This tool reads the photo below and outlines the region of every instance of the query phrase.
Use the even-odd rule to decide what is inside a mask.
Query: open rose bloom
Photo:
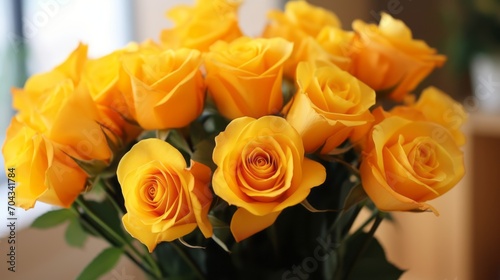
[[[88,58],[86,45],[80,44],[60,65],[49,71],[31,76],[23,88],[13,88],[13,106],[17,111],[10,124],[3,149],[11,203],[26,210],[42,202],[62,207],[39,218],[33,225],[40,228],[69,221],[66,237],[71,245],[82,246],[87,234],[98,236],[111,244],[81,274],[82,279],[99,276],[111,267],[99,268],[103,259],[117,260],[123,253],[152,279],[360,279],[368,275],[374,279],[394,279],[404,273],[378,253],[379,242],[372,236],[382,220],[394,211],[439,213],[431,201],[451,190],[464,176],[463,147],[466,139],[459,129],[467,118],[463,108],[445,93],[430,85],[421,93],[413,91],[431,71],[444,63],[445,57],[422,41],[413,38],[409,26],[385,13],[378,26],[355,20],[351,30],[344,29],[334,13],[302,1],[289,1],[283,11],[269,11],[267,24],[260,37],[252,38],[242,33],[237,19],[241,1],[217,0],[197,0],[192,6],[180,5],[166,14],[174,23],[173,27],[162,31],[158,39],[132,43],[103,57]],[[362,226],[353,226],[359,212],[366,208],[371,214]],[[379,106],[384,98],[398,103],[390,109]]]

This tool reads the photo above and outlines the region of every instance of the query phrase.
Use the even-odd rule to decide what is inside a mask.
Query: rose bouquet
[[[81,246],[89,234],[108,240],[109,246],[80,274],[80,279],[94,279],[111,269],[121,255],[125,255],[154,279],[396,279],[404,272],[388,262],[374,234],[380,223],[393,211],[438,212],[427,202],[449,191],[464,175],[462,146],[465,138],[459,130],[466,117],[462,107],[438,89],[429,86],[416,100],[411,92],[435,68],[446,60],[423,41],[415,40],[403,22],[383,13],[379,26],[355,20],[352,31],[342,30],[335,14],[302,1],[289,1],[284,11],[271,11],[262,38],[248,38],[239,30],[237,13],[239,1],[199,0],[192,6],[179,6],[167,12],[175,27],[162,31],[159,42],[134,43],[103,57],[88,59],[86,45],[80,44],[63,63],[50,71],[30,77],[22,89],[13,89],[13,105],[17,112],[11,122],[3,148],[6,168],[18,184],[12,193],[17,206],[29,210],[39,201],[62,207],[38,218],[32,225],[41,228],[68,222],[66,237],[70,245]],[[372,212],[368,219],[353,227],[360,211],[365,208]]]

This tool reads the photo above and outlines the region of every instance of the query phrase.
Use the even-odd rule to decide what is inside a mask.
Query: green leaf
[[[123,141],[122,141],[121,137],[117,136],[112,130],[105,126],[101,124],[101,128],[102,132],[105,137],[108,146],[112,152],[112,161],[114,156],[114,155],[118,154],[119,151],[123,149],[124,145]],[[112,138],[107,134],[109,133],[114,137]]]
[[[212,237],[211,237],[213,241],[219,245],[222,249],[228,253],[232,253],[231,252],[225,243],[214,234],[213,233]]]
[[[109,200],[110,199],[105,200],[100,202],[90,200],[86,201],[86,205],[99,217],[115,232],[124,237],[126,236],[121,226],[121,219],[117,211],[117,210]]]
[[[194,272],[187,264],[183,258],[179,256],[178,252],[174,249],[171,242],[162,242],[157,245],[154,252],[157,256],[158,262],[161,268],[166,275],[175,276],[167,279],[198,279],[194,273]],[[200,250],[193,250],[194,252],[198,252]]]
[[[156,138],[160,139],[160,140],[164,141],[168,138],[169,134],[172,131],[168,129],[164,129],[162,130],[156,130]]]
[[[170,144],[182,152],[184,152],[189,155],[192,156],[192,151],[189,144],[179,130],[171,130],[168,135],[167,140]]]
[[[71,246],[81,248],[84,244],[87,239],[88,235],[87,234],[80,223],[78,219],[72,219],[67,228],[65,234],[65,238],[67,243]]]
[[[344,203],[343,209],[346,210],[350,209],[353,206],[359,203],[368,197],[367,196],[367,195],[363,188],[361,184],[358,184],[350,190]]]
[[[339,147],[332,150],[327,153],[329,155],[330,155],[334,156],[343,154],[347,152],[353,148],[354,146],[351,144],[350,144],[343,147]]]
[[[77,280],[92,280],[97,279],[111,270],[117,263],[119,259],[123,252],[120,248],[111,247],[104,250],[95,258],[92,261],[89,265],[87,265],[78,277]]]
[[[384,250],[376,238],[372,239],[363,254],[356,260],[356,255],[362,247],[365,240],[369,237],[367,233],[362,232],[361,234],[351,236],[347,244],[346,252],[346,264],[352,264],[355,260],[355,263],[348,278],[344,277],[343,279],[369,280],[374,279],[383,279],[388,280],[395,279],[399,279],[404,272],[404,270],[402,270],[390,263],[386,258]]]
[[[204,127],[207,133],[210,134],[217,135],[222,131],[224,131],[229,122],[229,120],[225,119],[225,118],[218,114],[211,114],[204,123]]]
[[[217,218],[216,216],[209,214],[208,217],[209,221],[213,228],[229,228],[229,225],[223,221]]]
[[[189,126],[189,133],[192,144],[196,147],[197,144],[202,141],[208,138],[209,136],[204,127],[202,122],[198,120],[197,121],[193,121]]]
[[[312,205],[310,203],[307,199],[304,199],[301,203],[301,205],[309,211],[315,213],[333,212],[340,212],[340,210],[332,209],[317,209]]]
[[[36,219],[35,220],[31,225],[31,227],[42,229],[44,229],[56,226],[65,222],[70,219],[74,218],[76,216],[75,215],[71,210],[67,209],[58,209],[60,210],[55,210],[47,212]]]
[[[206,247],[195,245],[193,245],[189,243],[181,237],[182,238],[178,238],[178,240],[182,245],[191,249],[206,249]]]
[[[89,191],[91,190],[93,195],[95,195],[99,197],[104,196],[105,192],[105,188],[104,183],[102,177],[98,176],[100,177],[88,178],[87,180],[88,184],[88,188],[87,191]]]
[[[211,139],[206,139],[202,141],[201,141],[195,146],[195,150],[191,158],[193,160],[206,165],[211,168],[212,172],[213,170],[214,172],[217,167],[213,161],[212,158],[212,153],[215,146],[215,142],[213,138]]]
[[[67,154],[73,161],[91,177],[95,177],[99,175],[103,170],[105,170],[108,165],[108,163],[104,161],[95,159],[87,160],[82,160],[71,156],[71,155]]]
[[[283,104],[288,104],[292,99],[296,91],[295,84],[294,86],[295,81],[292,79],[283,79],[282,84]]]
[[[138,141],[151,138],[157,138],[156,130],[145,130],[137,137],[137,141]]]

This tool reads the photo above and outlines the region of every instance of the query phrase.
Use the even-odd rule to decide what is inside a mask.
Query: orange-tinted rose
[[[128,153],[124,155],[118,166],[117,176],[121,186],[127,212],[122,219],[125,228],[131,235],[139,240],[148,247],[149,251],[153,251],[157,244],[163,241],[171,241],[184,236],[198,227],[207,238],[212,236],[212,227],[208,220],[208,213],[212,199],[212,195],[209,189],[211,171],[208,167],[202,164],[192,161],[190,167],[186,167],[186,163],[181,153],[168,143],[158,139],[145,139],[134,145]]]
[[[284,64],[284,75],[293,79],[295,76],[297,64],[302,61],[325,60],[335,64],[344,69],[348,68],[349,59],[343,55],[339,56],[338,53],[328,53],[315,39],[320,33],[322,29],[327,27],[340,28],[340,23],[336,15],[322,8],[314,6],[304,1],[290,1],[286,4],[284,12],[274,10],[269,12],[267,17],[271,20],[267,25],[263,33],[263,37],[267,38],[280,37],[294,43],[293,51],[290,57]]]
[[[123,66],[131,81],[131,94],[125,98],[131,112],[141,127],[145,129],[158,129],[179,128],[187,125],[201,114],[204,105],[205,93],[205,87],[202,75],[199,68],[202,62],[201,52],[194,50],[187,49],[169,50],[162,50],[153,46],[148,46],[135,53],[129,54],[123,57]]]
[[[373,118],[369,110],[375,102],[375,92],[370,88],[348,73],[331,64],[319,62],[315,63],[307,62],[300,62],[297,71],[298,92],[294,97],[293,102],[287,116],[287,120],[299,133],[302,137],[306,153],[311,153],[321,148],[322,153],[330,152],[351,136],[354,128],[366,125],[371,122]]]
[[[128,93],[123,94],[119,85],[128,81],[122,81],[128,78],[126,75],[120,75],[122,71],[122,67],[121,60],[124,54],[136,50],[137,46],[130,44],[127,48],[118,50],[99,58],[87,60],[82,71],[82,82],[88,90],[95,102],[99,104],[110,108],[116,111],[125,117],[131,119],[132,117],[124,98]]]
[[[30,209],[39,201],[58,206],[65,207],[69,207],[80,193],[84,190],[86,183],[87,175],[66,153],[69,147],[63,147],[27,126],[21,123],[15,118],[13,118],[6,134],[6,139],[2,151],[4,158],[6,168],[15,168],[16,193],[15,198],[16,205],[25,209]]]
[[[284,12],[278,11],[273,11],[269,12],[269,17],[287,25],[295,26],[299,30],[312,37],[316,37],[325,26],[340,27],[341,25],[337,16],[333,13],[323,8],[309,4],[307,1],[300,0],[298,1],[287,1]]]
[[[440,196],[448,191],[458,183],[464,174],[464,167],[463,154],[448,129],[436,123],[427,121],[413,121],[396,116],[392,116],[382,120],[379,124],[374,126],[366,146],[363,152],[363,160],[360,168],[362,183],[366,192],[378,208],[384,211],[422,211],[431,210],[437,213],[435,209],[426,202]]]
[[[467,117],[464,109],[462,105],[454,100],[445,93],[434,87],[428,87],[422,91],[422,93],[417,102],[410,104],[393,108],[390,112],[390,114],[404,117],[411,120],[426,120],[435,122],[447,128],[450,132],[458,145],[461,146],[465,144],[465,136],[460,130]]]
[[[339,62],[346,61],[342,64],[337,63],[335,64],[343,69],[348,69],[350,61],[349,54],[350,50],[350,46],[353,42],[354,36],[354,32],[349,31],[345,31],[340,28],[332,26],[325,26],[319,33],[316,37],[316,40],[321,47],[328,53],[336,57]]]
[[[72,86],[76,86],[80,80],[82,70],[87,60],[87,46],[83,44],[79,44],[77,48],[67,57],[65,61],[50,71],[31,76],[26,82],[22,90],[17,89],[13,89],[13,107],[20,112],[20,115],[24,118],[31,118],[26,115],[32,114],[32,111],[37,109],[38,106],[52,95],[46,93],[46,91],[53,91],[60,83],[71,84]]]
[[[402,21],[394,19],[390,15],[383,13],[379,25],[368,24],[358,20],[353,21],[353,28],[356,34],[352,48],[349,52],[352,59],[352,66],[351,71],[355,76],[377,91],[389,90],[391,98],[395,100],[400,101],[422,81],[434,68],[442,65],[445,60],[444,56],[436,54],[436,50],[430,47],[423,41],[413,39],[411,31]]]
[[[293,47],[291,43],[281,38],[265,39],[252,39],[245,36],[230,43],[219,41],[211,47],[210,52],[206,54],[205,61],[207,72],[206,81],[209,92],[213,98],[218,109],[222,115],[231,119],[243,116],[258,117],[279,112],[283,105],[282,86],[282,71],[284,61],[289,57]]]
[[[111,118],[116,112],[111,112],[95,103],[81,79],[81,72],[86,62],[86,45],[80,45],[61,65],[48,72],[35,75],[28,79],[23,89],[13,89],[13,103],[18,112],[12,121],[3,149],[6,165],[15,167],[19,184],[17,195],[18,203],[22,208],[32,208],[36,200],[68,208],[86,185],[87,176],[95,176],[111,161],[113,154],[109,146],[109,141],[117,140],[114,136],[121,137],[121,129]],[[84,170],[78,166],[83,161],[96,164]]]
[[[217,166],[212,182],[215,193],[230,204],[239,206],[231,221],[231,230],[236,240],[240,241],[264,229],[272,224],[284,208],[295,205],[301,202],[308,196],[310,189],[323,183],[326,177],[325,167],[316,162],[304,157],[303,145],[299,134],[282,118],[274,116],[266,116],[259,119],[244,117],[233,120],[216,138],[216,146],[213,152],[213,160]]]
[[[84,160],[98,160],[107,161],[111,158],[112,154],[107,142],[105,133],[107,133],[100,124],[103,119],[100,116],[97,106],[84,88],[74,88],[73,83],[69,80],[64,80],[53,87],[44,91],[41,95],[32,94],[28,89],[18,90],[14,90],[14,104],[22,100],[27,100],[26,104],[31,103],[30,108],[24,108],[18,113],[17,117],[19,121],[35,130],[39,133],[43,133],[47,138],[71,149],[76,153],[71,155]]]
[[[161,40],[164,45],[169,48],[191,48],[206,52],[212,44],[219,40],[229,42],[241,36],[242,34],[238,24],[237,10],[239,6],[239,1],[217,0],[198,0],[193,7],[182,5],[176,7],[168,11],[167,15],[174,23],[174,28],[163,30],[161,34]]]
[[[102,57],[87,60],[82,70],[81,80],[80,85],[88,89],[90,94],[97,105],[101,118],[101,124],[111,131],[113,135],[125,142],[129,142],[135,138],[140,133],[141,129],[138,125],[132,124],[133,120],[132,108],[129,108],[125,98],[131,96],[130,77],[124,72],[121,61],[123,56],[127,54],[138,50],[139,46],[136,44],[129,44],[126,48],[115,51]]]

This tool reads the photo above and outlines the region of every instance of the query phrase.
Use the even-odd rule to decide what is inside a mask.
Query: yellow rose
[[[26,90],[14,90],[14,103],[18,102],[18,99],[27,100],[34,106],[30,108],[25,108],[18,113],[17,117],[20,121],[29,126],[38,132],[44,134],[47,138],[64,146],[67,146],[75,152],[72,156],[85,160],[98,160],[107,161],[112,157],[112,152],[109,148],[106,138],[106,133],[101,125],[102,119],[96,105],[88,93],[84,88],[79,88],[75,89],[73,83],[69,80],[65,80],[52,88],[45,90],[42,94],[38,96]]]
[[[458,145],[461,146],[465,144],[465,137],[460,129],[467,117],[462,105],[454,100],[445,93],[434,87],[428,87],[422,91],[421,95],[416,103],[403,106],[397,106],[389,112],[393,115],[401,116],[411,120],[426,120],[438,123],[449,130]]]
[[[130,61],[133,61],[141,56],[156,55],[166,50],[152,40],[147,40],[144,42],[139,44],[135,43],[131,43],[125,52],[123,52],[119,58],[120,65],[118,70],[119,72],[116,86],[123,98],[129,115],[123,115],[128,119],[136,122],[135,118],[137,114],[135,110],[134,99],[134,90],[131,76],[128,72],[123,62],[124,58]],[[106,100],[109,98],[95,98],[101,95],[97,90],[93,95],[93,97],[97,102]],[[100,67],[106,67],[101,63],[95,63],[95,66]],[[116,110],[121,113],[125,108],[120,109],[122,110]],[[130,67],[136,67],[133,62]],[[110,77],[104,74],[107,78],[104,79],[110,79]],[[104,104],[110,104],[107,102],[100,102]],[[107,97],[106,92],[103,97]],[[104,59],[102,63],[108,59]]]
[[[113,152],[109,149],[106,137],[113,139],[114,135],[106,128],[111,126],[108,114],[102,111],[99,105],[95,103],[89,93],[86,83],[82,81],[81,76],[87,61],[87,46],[80,44],[61,65],[48,72],[35,75],[28,79],[23,89],[13,89],[13,106],[19,111],[17,115],[18,120],[53,141],[63,146],[65,150],[71,150],[71,156],[83,160],[94,160],[109,161]]]
[[[212,227],[208,220],[208,213],[212,199],[212,195],[209,189],[211,171],[208,167],[202,164],[192,161],[190,167],[186,167],[186,163],[181,153],[169,144],[158,139],[145,139],[134,145],[128,153],[124,155],[118,166],[117,176],[121,186],[127,212],[122,219],[125,228],[131,235],[139,240],[148,247],[149,251],[153,251],[157,244],[163,241],[171,241],[181,237],[191,232],[198,226],[206,238],[212,237]]]
[[[300,62],[297,71],[297,77],[298,91],[287,114],[287,121],[298,131],[302,138],[306,152],[311,153],[321,148],[321,153],[328,153],[352,136],[353,129],[370,123],[373,119],[369,109],[375,102],[375,92],[370,88],[348,73],[331,64],[324,63]]]
[[[210,52],[206,54],[205,63],[207,71],[206,81],[209,92],[213,98],[217,107],[221,114],[230,119],[243,116],[258,117],[279,112],[283,105],[283,99],[281,86],[283,63],[291,54],[293,45],[282,38],[264,39],[253,39],[242,37],[230,43],[219,41],[210,48]]]
[[[139,134],[143,131],[141,127],[127,119],[120,113],[113,108],[103,105],[97,104],[97,108],[99,113],[100,122],[99,123],[105,132],[109,139],[113,141],[117,146],[118,148],[122,148],[128,143],[136,139]]]
[[[81,73],[86,61],[86,46],[81,45],[60,65],[48,72],[35,75],[28,80],[23,89],[13,89],[13,106],[19,111],[13,120],[3,150],[7,166],[14,166],[19,174],[18,202],[21,207],[31,208],[37,200],[68,208],[74,200],[84,188],[88,175],[93,175],[111,160],[113,155],[108,143],[116,137],[124,137],[120,124],[114,121],[117,113],[95,103],[81,79]],[[77,165],[81,161],[96,161],[95,170],[85,169],[86,172]]]
[[[349,53],[351,44],[353,43],[354,36],[354,32],[349,31],[345,31],[337,27],[329,26],[325,26],[319,33],[316,37],[316,40],[318,43],[325,51],[339,59],[343,59],[346,63],[339,65],[335,63],[343,69],[347,69],[350,63]],[[344,65],[345,64],[345,67],[341,67]]]
[[[274,116],[266,116],[259,119],[244,117],[233,120],[215,139],[216,143],[213,153],[213,160],[217,166],[212,182],[215,193],[230,204],[238,206],[238,209],[231,219],[231,231],[238,242],[264,229],[272,224],[284,208],[295,205],[303,201],[308,195],[312,187],[317,186],[324,182],[326,175],[325,168],[316,162],[304,157],[303,145],[299,134],[282,118]]]
[[[82,70],[82,75],[81,79],[83,84],[87,87],[89,92],[96,103],[110,108],[116,111],[125,117],[131,119],[132,117],[126,102],[125,103],[124,95],[128,95],[129,93],[122,94],[121,84],[128,82],[129,77],[123,74],[121,60],[124,54],[136,50],[137,46],[133,45],[129,45],[127,48],[118,50],[99,58],[87,60]]]
[[[87,58],[87,46],[83,44],[79,44],[77,48],[67,57],[65,61],[50,71],[43,73],[32,75],[26,82],[23,91],[30,93],[13,97],[13,106],[16,110],[29,112],[37,108],[41,102],[43,102],[47,95],[45,92],[49,90],[53,90],[59,83],[64,82],[77,85],[80,80],[82,70]],[[14,89],[14,94],[20,90]]]
[[[271,11],[267,14],[270,21],[266,26],[262,37],[269,38],[280,37],[294,43],[293,51],[289,59],[285,61],[284,68],[284,75],[293,79],[295,78],[297,64],[301,61],[325,60],[335,64],[343,69],[347,69],[350,59],[343,55],[336,53],[329,53],[316,41],[316,37],[320,35],[322,29],[327,27],[340,28],[340,23],[336,15],[322,8],[313,6],[304,1],[290,1],[286,4],[284,12],[276,10]]]
[[[440,196],[448,191],[460,181],[464,174],[464,168],[463,153],[458,147],[452,136],[446,128],[436,123],[425,121],[412,121],[396,116],[392,116],[385,119],[374,127],[363,154],[363,158],[360,169],[363,187],[370,198],[381,211],[423,211],[432,210],[437,214],[436,210],[425,202]]]
[[[372,128],[386,118],[392,115],[384,110],[383,107],[379,106],[371,111],[373,118],[373,122],[368,122],[364,125],[358,126],[353,129],[352,135],[350,139],[354,142],[354,147],[359,151],[363,150],[366,146],[366,143],[371,135],[370,133]]]
[[[392,18],[389,14],[383,13],[379,25],[367,24],[359,20],[353,21],[353,28],[356,34],[352,48],[349,52],[352,59],[352,73],[358,78],[377,91],[390,90],[390,97],[397,101],[403,100],[406,94],[411,91],[436,67],[441,66],[445,61],[445,57],[437,54],[435,49],[431,48],[423,41],[413,39],[411,31],[402,21]]]
[[[160,36],[163,44],[168,48],[191,48],[206,52],[212,44],[219,40],[229,42],[243,35],[238,25],[237,10],[241,1],[217,0],[202,0],[196,2],[194,7],[180,5],[168,11],[167,15],[174,23],[174,28],[163,30]]]
[[[123,57],[123,66],[126,73],[130,76],[132,96],[127,96],[126,100],[133,109],[130,110],[141,127],[145,129],[158,129],[179,128],[187,125],[201,114],[204,105],[205,93],[205,87],[200,68],[202,61],[201,53],[196,50],[183,49],[162,51],[154,48],[148,48]]]
[[[101,118],[101,124],[107,128],[117,137],[125,142],[129,142],[137,137],[141,130],[139,126],[132,124],[133,116],[127,103],[126,97],[132,96],[130,82],[130,77],[124,73],[121,61],[122,57],[126,54],[138,50],[139,46],[136,44],[129,44],[125,49],[121,49],[99,58],[87,60],[82,70],[81,85],[87,88],[90,94],[97,105]],[[129,85],[124,87],[123,85]]]
[[[84,190],[86,184],[87,174],[65,153],[68,151],[63,152],[60,145],[50,140],[46,137],[27,126],[22,124],[15,118],[13,118],[6,134],[6,139],[2,151],[4,158],[6,168],[14,167],[16,171],[16,205],[27,210],[33,207],[37,201],[39,201],[63,207],[69,207],[80,193]]]
[[[284,14],[279,11],[272,11],[269,13],[270,17],[283,21],[287,21],[292,25],[297,27],[301,31],[312,37],[316,37],[325,26],[341,27],[341,25],[337,16],[333,13],[323,8],[312,5],[305,1],[300,0],[298,1],[289,1],[285,6]]]

